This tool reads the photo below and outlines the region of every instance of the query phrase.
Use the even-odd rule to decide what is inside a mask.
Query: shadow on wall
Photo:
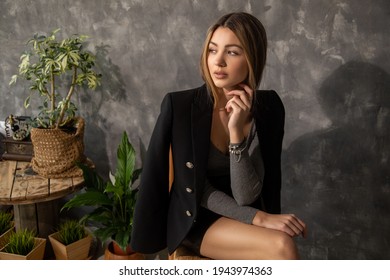
[[[102,128],[106,128],[106,118],[99,113],[107,100],[112,99],[121,102],[126,100],[126,94],[125,85],[123,81],[119,67],[112,63],[108,55],[108,50],[111,46],[103,44],[95,47],[96,61],[97,72],[102,74],[101,81],[101,86],[97,87],[95,91],[88,90],[87,86],[82,89],[85,93],[77,95],[79,99],[79,107],[86,121],[84,141],[85,145],[85,155],[93,161],[97,172],[104,180],[108,180],[110,168],[107,152],[106,137],[111,137]],[[91,211],[94,207],[85,207],[81,209],[73,209],[61,213],[62,218],[68,217],[75,218],[79,218],[86,213]],[[73,194],[61,199],[62,205],[75,195]]]
[[[112,62],[108,55],[108,50],[111,46],[103,44],[95,47],[98,72],[102,74],[101,85],[94,92],[83,89],[88,94],[79,95],[80,103],[83,108],[82,110],[85,114],[85,118],[87,123],[85,135],[85,154],[92,159],[96,166],[96,170],[103,178],[107,179],[110,168],[107,152],[106,137],[111,137],[102,128],[107,128],[106,121],[108,119],[100,114],[101,109],[109,99],[119,102],[126,102],[126,95],[125,84],[123,81],[119,67],[112,63]]]
[[[283,151],[283,198],[284,212],[294,212],[308,224],[309,235],[307,239],[296,239],[303,259],[390,259],[390,209],[389,162],[390,134],[388,128],[390,117],[390,76],[383,69],[368,63],[352,61],[341,66],[324,81],[319,92],[319,99],[324,111],[334,124],[331,128],[304,135],[293,142],[287,150]]]

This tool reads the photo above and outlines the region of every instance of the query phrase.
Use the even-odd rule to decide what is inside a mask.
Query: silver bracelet
[[[236,162],[238,162],[240,161],[242,152],[246,149],[246,138],[244,138],[244,139],[241,143],[237,144],[229,144],[229,153],[230,153],[235,156],[236,156]]]

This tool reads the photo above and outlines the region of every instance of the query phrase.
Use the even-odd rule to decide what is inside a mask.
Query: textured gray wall
[[[29,115],[32,111],[25,111],[22,106],[27,89],[21,84],[11,88],[7,84],[15,71],[25,42],[34,32],[47,32],[59,27],[64,34],[80,33],[90,35],[89,48],[98,53],[98,64],[103,76],[102,85],[97,92],[80,92],[77,101],[81,115],[87,119],[86,137],[86,154],[95,161],[99,171],[104,174],[114,167],[116,147],[123,130],[127,131],[138,152],[142,150],[142,145],[147,146],[163,95],[167,92],[197,86],[202,82],[198,73],[198,61],[206,29],[220,15],[233,11],[248,11],[259,17],[265,24],[269,38],[269,58],[262,88],[271,88],[278,91],[286,106],[286,121],[283,160],[283,211],[296,213],[308,223],[309,239],[297,239],[303,259],[390,259],[389,130],[389,83],[390,63],[389,50],[390,2],[385,0],[293,0],[237,1],[181,0],[160,1],[146,0],[0,0],[0,120],[10,114]]]

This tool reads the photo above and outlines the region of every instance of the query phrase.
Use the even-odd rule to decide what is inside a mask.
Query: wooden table
[[[74,192],[74,191],[79,189],[83,184],[83,176],[79,177],[55,179],[48,179],[35,174],[29,166],[31,165],[27,162],[17,161],[0,161],[0,204],[11,205],[19,204],[18,205],[37,203],[54,200]]]
[[[56,179],[48,179],[35,174],[31,168],[29,162],[5,160],[0,162],[0,205],[13,205],[15,226],[16,230],[24,228],[32,229],[36,231],[38,236],[46,238],[50,234],[54,232],[59,220],[59,199],[80,189],[84,184],[83,176],[79,177]]]

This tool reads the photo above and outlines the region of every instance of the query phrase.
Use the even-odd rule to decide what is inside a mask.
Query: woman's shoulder
[[[278,93],[274,90],[270,89],[271,90],[256,90],[256,99],[260,101],[266,102],[282,103],[281,99]]]
[[[255,97],[257,109],[264,110],[269,110],[267,109],[276,110],[280,110],[284,112],[284,106],[282,101],[280,97],[276,91],[274,90],[257,90],[256,93],[256,97]]]
[[[166,94],[170,96],[173,98],[185,98],[192,97],[198,94],[198,93],[205,92],[207,93],[207,89],[205,85],[202,85],[202,86],[176,91],[169,92]]]
[[[172,102],[174,104],[181,104],[179,105],[184,106],[187,104],[197,103],[201,103],[207,101],[209,98],[209,96],[206,85],[204,85],[197,87],[183,90],[170,92],[166,94],[165,98],[169,98]]]

